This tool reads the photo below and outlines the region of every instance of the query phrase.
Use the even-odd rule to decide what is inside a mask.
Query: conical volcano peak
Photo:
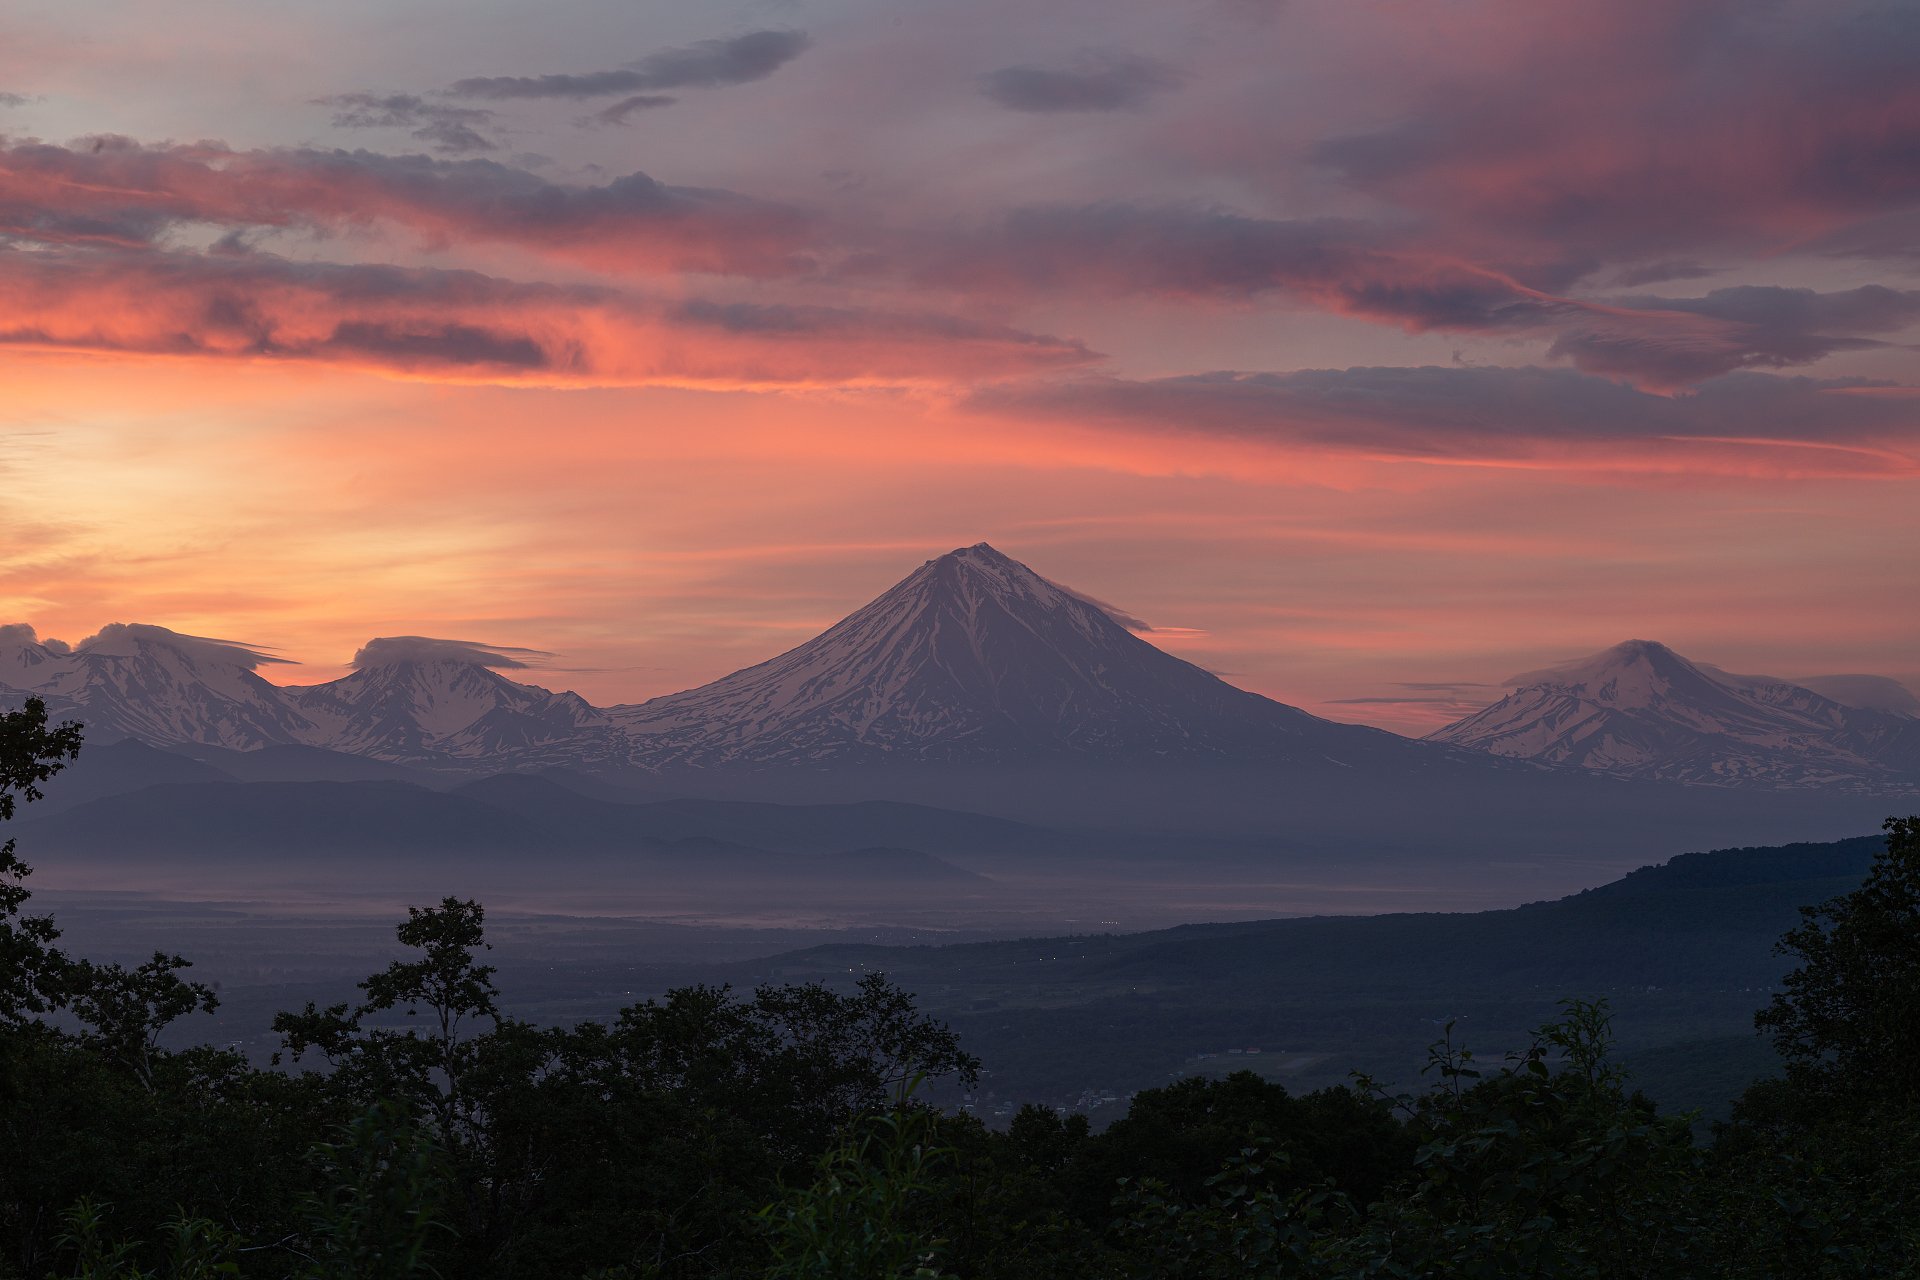
[[[657,764],[824,762],[888,757],[928,762],[1089,755],[1161,758],[1166,756],[1320,754],[1300,736],[1321,733],[1345,745],[1346,730],[1232,686],[1141,639],[1106,606],[1057,584],[984,542],[929,559],[900,582],[817,637],[769,661],[696,689],[611,712],[637,739],[639,758]]]
[[[989,543],[983,541],[966,547],[957,548],[928,562],[935,563],[949,561],[985,565],[1004,565],[1026,569],[1024,565],[996,549]]]
[[[972,546],[956,549],[926,562],[922,569],[937,581],[956,583],[969,580],[1006,587],[1024,587],[1030,591],[1037,586],[1053,588],[1052,584],[1024,564],[1004,554],[984,541]]]
[[[929,559],[924,567],[950,574],[975,574],[1002,581],[1011,578],[1029,578],[1036,581],[1047,581],[1019,561],[987,543],[973,543],[972,547],[955,547],[945,555]]]

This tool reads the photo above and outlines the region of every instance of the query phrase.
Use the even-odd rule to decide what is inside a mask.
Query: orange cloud
[[[471,272],[298,262],[254,252],[229,255],[67,247],[0,253],[0,286],[9,302],[0,320],[0,343],[148,355],[319,361],[452,380],[562,386],[622,385],[821,386],[962,380],[1083,363],[1092,355],[1077,342],[940,316],[842,308],[652,299],[599,287],[517,283]]]

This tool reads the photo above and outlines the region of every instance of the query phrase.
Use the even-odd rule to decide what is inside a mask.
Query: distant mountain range
[[[1519,687],[1500,701],[1432,734],[1429,740],[1552,765],[1578,767],[1626,777],[1697,784],[1786,788],[1911,788],[1920,778],[1920,720],[1902,710],[1904,687],[1877,677],[1829,677],[1819,682],[1838,698],[1800,684],[1767,677],[1734,675],[1687,659],[1660,643],[1634,639],[1582,660],[1513,679]]]
[[[486,655],[468,647],[410,637],[373,641],[360,652],[358,669],[333,682],[283,690],[301,717],[313,727],[302,740],[339,752],[398,762],[498,764],[538,752],[578,760],[605,757],[612,726],[609,716],[572,692],[557,693],[507,679],[485,665]]]
[[[1002,763],[1036,759],[1310,761],[1344,766],[1382,755],[1408,757],[1422,750],[1385,731],[1330,721],[1235,687],[1139,638],[1101,607],[981,543],[931,560],[883,595],[793,651],[696,689],[634,705],[595,708],[574,693],[557,693],[505,677],[494,654],[478,646],[412,637],[370,641],[347,677],[313,686],[274,686],[255,671],[273,656],[241,645],[192,637],[145,625],[114,625],[77,648],[41,642],[25,627],[0,628],[0,695],[42,695],[56,711],[85,720],[96,741],[124,737],[161,747],[210,747],[246,751],[297,744],[390,762],[478,772],[514,767],[627,767],[653,771],[884,763]]]
[[[0,702],[38,694],[59,714],[84,721],[93,745],[125,740],[195,756],[244,781],[363,780],[559,769],[676,780],[670,794],[700,790],[687,779],[788,779],[770,798],[810,798],[793,778],[1010,769],[1043,791],[1037,770],[1236,774],[1242,794],[1284,776],[1297,779],[1284,804],[1305,813],[1322,794],[1400,793],[1412,811],[1418,795],[1463,791],[1491,797],[1545,767],[1662,783],[1879,793],[1920,790],[1920,726],[1909,690],[1879,677],[1829,677],[1817,688],[1717,671],[1652,642],[1633,641],[1581,662],[1519,678],[1511,696],[1419,742],[1369,727],[1338,723],[1239,688],[1150,644],[1102,606],[980,543],[930,560],[869,604],[790,652],[693,690],[610,708],[512,679],[513,655],[461,642],[401,636],[368,642],[347,677],[311,686],[276,686],[258,673],[272,653],[141,624],[114,624],[76,647],[40,640],[25,626],[0,626]]]
[[[258,676],[256,667],[280,660],[239,646],[182,635],[161,627],[142,624],[112,624],[77,647],[38,640],[31,629],[17,624],[0,628],[0,687],[10,702],[30,693],[42,697],[56,713],[83,719],[94,742],[128,738],[159,746],[194,744],[245,750],[317,739],[319,729],[299,711],[290,693]]]

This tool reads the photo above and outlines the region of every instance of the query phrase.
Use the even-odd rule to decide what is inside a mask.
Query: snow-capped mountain
[[[573,692],[558,693],[505,678],[494,668],[522,666],[509,652],[480,645],[419,637],[391,637],[372,640],[356,654],[352,673],[319,685],[287,687],[282,693],[315,728],[308,742],[342,752],[401,762],[520,762],[530,754],[557,753],[560,759],[606,758],[607,717]]]
[[[0,625],[0,688],[19,691],[37,691],[71,654],[70,646],[57,642],[51,643],[40,641],[33,627],[23,624]]]
[[[314,727],[273,685],[255,673],[259,665],[285,661],[237,643],[190,636],[147,624],[113,624],[75,645],[39,640],[31,628],[18,625],[0,627],[0,686],[42,697],[55,714],[83,719],[95,741],[131,738],[157,745],[203,745],[245,750],[308,740]]]
[[[1573,766],[1624,776],[1707,784],[1782,787],[1878,787],[1920,784],[1920,720],[1895,712],[1847,705],[1802,686],[1772,678],[1735,675],[1691,661],[1656,641],[1632,640],[1577,662],[1513,678],[1514,691],[1498,702],[1431,735],[1429,740],[1550,764]]]
[[[1406,745],[1381,731],[1332,723],[1239,688],[1142,640],[1103,608],[981,543],[928,561],[877,599],[792,651],[689,691],[609,710],[609,716],[631,737],[634,762],[654,768],[896,761],[985,762],[1061,756],[1122,758],[1197,757],[1337,759]]]
[[[1515,679],[1512,695],[1418,743],[1375,729],[1328,721],[1237,687],[1150,644],[1105,606],[1052,582],[983,543],[931,559],[885,593],[798,648],[695,689],[612,709],[514,679],[545,655],[457,641],[392,636],[367,643],[347,676],[320,685],[276,687],[255,670],[277,658],[245,645],[178,634],[158,626],[114,624],[75,646],[40,639],[26,626],[0,626],[0,700],[37,693],[55,714],[83,721],[93,742],[129,738],[166,749],[304,747],[471,774],[546,767],[640,769],[662,775],[905,765],[1022,765],[1028,762],[1224,762],[1296,777],[1342,775],[1351,783],[1409,777],[1405,770],[1465,770],[1503,785],[1517,766],[1478,754],[1675,782],[1853,790],[1920,787],[1920,717],[1849,704],[1797,684],[1705,668],[1651,642],[1633,641],[1581,662]],[[1891,695],[1870,677],[1842,678],[1852,701],[1887,703]]]
[[[311,686],[275,686],[254,672],[260,664],[285,661],[240,644],[189,636],[147,624],[114,624],[76,645],[41,640],[25,625],[0,627],[0,698],[40,695],[54,715],[82,721],[92,742],[129,738],[164,748],[220,747],[243,752],[294,744],[398,762],[505,768],[546,752],[565,762],[604,761],[610,757],[608,721],[582,698],[508,680],[492,668],[522,666],[512,652],[457,642],[408,637],[374,639],[355,656],[355,670],[341,679]]]
[[[623,766],[655,771],[878,763],[1002,763],[1048,758],[1127,760],[1204,759],[1349,765],[1376,758],[1421,759],[1436,754],[1383,731],[1331,722],[1233,686],[1143,640],[1102,606],[1046,579],[983,543],[929,560],[882,596],[794,650],[691,691],[601,711],[573,693],[558,693],[511,678],[542,655],[465,642],[403,636],[375,639],[356,654],[349,675],[320,685],[275,687],[251,669],[270,657],[244,647],[180,636],[156,627],[114,627],[70,650],[19,627],[0,633],[0,684],[42,693],[89,725],[163,747],[214,745],[242,750],[292,743],[394,762],[482,772],[530,766]]]

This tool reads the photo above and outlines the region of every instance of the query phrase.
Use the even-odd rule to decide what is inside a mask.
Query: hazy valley
[[[275,686],[258,677],[259,653],[145,627],[120,627],[72,650],[19,637],[3,669],[15,688],[89,724],[87,748],[15,827],[70,930],[110,956],[188,944],[226,995],[217,1033],[264,1055],[271,1010],[328,993],[390,951],[382,925],[402,907],[452,894],[490,905],[502,964],[530,1016],[561,1022],[689,981],[852,980],[879,971],[907,985],[996,1065],[981,1107],[1027,1098],[1087,1107],[1183,1072],[1251,1062],[1298,1086],[1342,1080],[1354,1068],[1406,1075],[1437,1022],[1456,1015],[1504,1049],[1572,993],[1613,998],[1624,1045],[1668,1073],[1676,1106],[1719,1106],[1766,1062],[1744,1024],[1779,972],[1767,949],[1795,912],[1864,873],[1872,841],[1690,855],[1689,850],[1863,834],[1916,794],[1920,723],[1882,680],[1814,689],[1707,668],[1648,641],[1516,680],[1514,693],[1423,741],[1323,719],[1243,691],[1156,648],[1100,606],[981,545],[938,557],[815,640],[714,684],[640,705],[601,708],[521,682],[513,656],[447,640],[373,640],[354,673],[327,686]]]

